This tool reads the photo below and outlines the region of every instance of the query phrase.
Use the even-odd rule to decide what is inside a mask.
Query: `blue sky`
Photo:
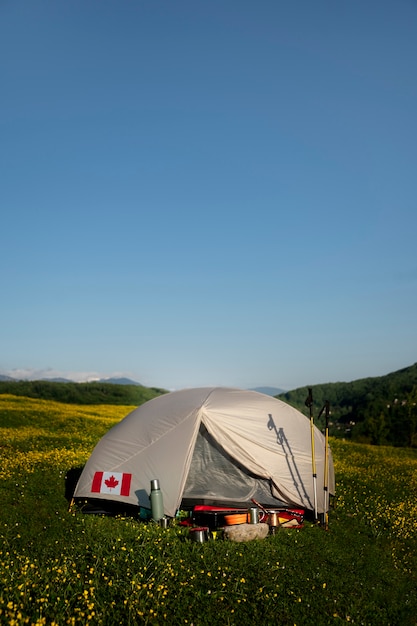
[[[267,385],[288,389],[306,385],[383,375],[417,362],[417,116],[417,4],[411,0],[330,0],[283,2],[276,0],[70,0],[0,1],[0,172],[1,242],[0,373],[22,377],[67,376],[80,380],[117,375],[128,376],[146,385],[173,388],[220,385],[246,388]]]

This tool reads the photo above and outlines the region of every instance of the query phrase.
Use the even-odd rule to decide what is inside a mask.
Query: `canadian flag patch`
[[[92,483],[91,492],[93,493],[97,493],[126,496],[130,496],[130,489],[132,474],[128,473],[110,472],[103,471],[101,472],[95,472]]]

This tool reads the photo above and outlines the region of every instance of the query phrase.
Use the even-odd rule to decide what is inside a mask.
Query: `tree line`
[[[117,405],[138,406],[143,403],[166,392],[166,390],[138,385],[127,385],[99,382],[78,383],[72,382],[59,382],[42,380],[34,381],[23,380],[21,381],[0,381],[0,394],[9,394],[73,404],[87,405],[92,404],[104,404]]]
[[[350,382],[329,383],[311,386],[313,401],[313,416],[318,427],[324,429],[324,414],[319,418],[319,413],[327,400],[330,404],[329,435],[340,436],[364,443],[413,447],[417,448],[417,362],[416,364],[381,377],[365,378]],[[101,382],[78,383],[43,381],[0,381],[0,394],[10,394],[77,404],[105,404],[137,406],[168,391],[163,389],[136,385],[125,385]],[[309,391],[309,387],[302,387],[276,396],[309,416],[309,409],[305,403]]]

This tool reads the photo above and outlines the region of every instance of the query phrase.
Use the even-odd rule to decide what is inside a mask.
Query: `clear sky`
[[[247,388],[266,385],[289,389],[305,385],[383,375],[417,362],[417,3],[413,0],[128,0],[0,0],[0,177],[1,238],[0,373],[20,377],[65,376],[83,380],[94,377],[127,376],[147,385],[169,388],[216,385]]]

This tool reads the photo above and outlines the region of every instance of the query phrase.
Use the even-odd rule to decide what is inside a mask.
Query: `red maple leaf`
[[[104,481],[106,486],[110,489],[115,488],[119,483],[119,481],[115,479],[116,478],[112,475],[109,479],[107,479]]]

